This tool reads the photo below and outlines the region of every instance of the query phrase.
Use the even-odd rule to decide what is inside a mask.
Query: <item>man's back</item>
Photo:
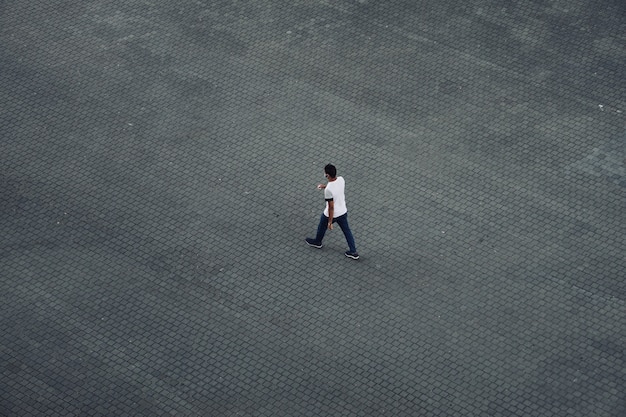
[[[329,181],[326,186],[324,195],[326,200],[332,199],[334,203],[334,217],[338,217],[348,212],[345,200],[345,181],[342,176],[338,176],[334,181]],[[328,210],[328,204],[326,206],[324,213],[327,217],[329,215]]]

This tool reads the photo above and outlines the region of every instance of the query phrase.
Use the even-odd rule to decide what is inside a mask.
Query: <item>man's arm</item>
[[[333,229],[333,224],[334,206],[334,202],[333,200],[329,200],[328,203],[328,229],[331,230]]]

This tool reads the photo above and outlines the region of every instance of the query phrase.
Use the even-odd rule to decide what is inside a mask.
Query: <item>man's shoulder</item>
[[[345,182],[343,178],[344,177],[338,177],[333,181],[328,183],[327,189],[331,189],[329,191],[336,194],[339,193],[339,194],[343,193],[343,191],[345,187]]]
[[[328,182],[327,187],[329,186],[333,188],[337,188],[343,186],[341,185],[345,184],[345,181],[343,177],[339,176],[333,181]]]

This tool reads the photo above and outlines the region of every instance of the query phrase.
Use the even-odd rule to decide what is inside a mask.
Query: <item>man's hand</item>
[[[333,224],[334,223],[330,222],[328,224],[328,230],[333,230]]]
[[[326,185],[324,184],[318,184],[317,187],[317,189],[325,189],[326,187]]]

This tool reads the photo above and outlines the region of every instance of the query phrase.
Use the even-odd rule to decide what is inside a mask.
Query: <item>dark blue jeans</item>
[[[333,223],[338,223],[341,229],[344,234],[350,250],[350,252],[357,252],[354,238],[351,231],[349,227],[348,218],[348,213],[346,213],[338,217],[333,218]],[[325,234],[328,227],[328,217],[322,214],[320,220],[317,231],[316,241],[321,244]]]

